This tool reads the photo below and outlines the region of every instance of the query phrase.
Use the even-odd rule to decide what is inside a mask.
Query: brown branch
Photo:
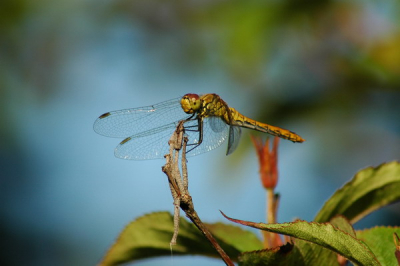
[[[179,228],[179,210],[176,209],[178,205],[184,211],[186,215],[202,233],[208,240],[224,261],[227,266],[234,266],[234,263],[220,246],[207,228],[202,222],[194,208],[193,202],[188,189],[188,175],[186,161],[186,148],[188,140],[187,137],[183,137],[184,133],[183,121],[181,121],[172,135],[169,141],[170,151],[166,156],[166,163],[163,167],[162,170],[168,177],[171,193],[174,200],[175,211],[174,212],[174,234],[170,244],[172,245],[176,244],[176,240]],[[179,153],[181,153],[182,159],[181,157],[182,177],[179,170]]]

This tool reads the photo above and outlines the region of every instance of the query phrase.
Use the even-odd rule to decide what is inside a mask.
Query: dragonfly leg
[[[188,153],[199,146],[202,143],[203,139],[203,122],[201,118],[197,117],[197,125],[196,125],[185,127],[185,130],[189,131],[198,132],[199,134],[198,142],[196,143],[192,143],[186,145],[188,146],[193,146],[195,147],[191,147],[186,153]],[[189,119],[187,121],[191,120],[193,119]],[[195,128],[196,129],[191,129],[191,128]]]

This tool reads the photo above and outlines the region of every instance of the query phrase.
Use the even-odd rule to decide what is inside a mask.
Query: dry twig
[[[179,215],[180,217],[179,207],[184,211],[186,215],[204,235],[219,254],[224,261],[229,266],[234,266],[233,262],[217,242],[210,232],[201,221],[194,208],[193,202],[188,190],[188,175],[186,161],[186,148],[188,140],[184,135],[184,126],[183,128],[184,121],[181,121],[172,135],[169,141],[170,149],[169,154],[165,155],[166,163],[163,167],[162,170],[168,177],[171,193],[174,200],[174,234],[171,240],[170,244],[175,245],[178,234],[179,226]],[[181,151],[181,156],[182,177],[179,168],[179,155]]]

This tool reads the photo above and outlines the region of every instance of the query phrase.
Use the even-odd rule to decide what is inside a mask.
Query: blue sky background
[[[294,131],[308,140],[301,145],[282,140],[279,147],[279,182],[277,190],[281,195],[278,222],[286,222],[298,218],[310,221],[328,198],[360,169],[400,158],[400,132],[399,53],[381,54],[400,41],[397,12],[399,5],[393,1],[381,4],[370,1],[362,3],[344,1],[343,5],[330,1],[321,6],[303,8],[281,7],[281,17],[292,13],[293,20],[284,20],[274,17],[262,24],[249,18],[263,18],[254,6],[234,2],[231,6],[221,1],[214,5],[205,0],[174,4],[155,1],[112,2],[108,1],[38,1],[34,4],[26,1],[5,1],[5,7],[11,10],[0,22],[2,34],[0,50],[0,108],[3,114],[0,120],[0,180],[2,256],[8,265],[93,265],[98,263],[124,226],[137,217],[155,211],[173,211],[172,200],[165,175],[161,171],[164,160],[130,161],[115,158],[112,152],[120,140],[97,135],[92,128],[94,120],[104,112],[153,104],[189,93],[217,93],[229,104],[249,117]],[[265,194],[259,183],[257,159],[246,131],[236,152],[226,158],[225,147],[189,159],[190,190],[198,213],[204,222],[224,221],[219,210],[234,218],[256,221],[265,221]],[[222,265],[220,260],[197,257],[179,257],[175,256],[138,262],[134,265]],[[392,205],[355,224],[359,228],[391,224],[399,220],[399,205]],[[270,26],[266,32],[260,30],[264,24]],[[259,42],[260,31],[265,38]],[[331,23],[338,27],[330,30]]]

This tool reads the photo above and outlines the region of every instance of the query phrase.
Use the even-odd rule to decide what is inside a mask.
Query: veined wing
[[[172,123],[159,127],[134,135],[123,140],[115,149],[115,156],[122,159],[139,160],[154,159],[163,158],[164,155],[169,153],[169,147],[168,142],[177,126],[178,122]]]
[[[179,122],[175,122],[134,135],[123,140],[115,149],[115,156],[124,159],[139,160],[163,158],[164,155],[169,153],[169,147],[168,142],[174,130],[175,130]],[[203,125],[203,141],[199,146],[195,146],[198,144],[200,135],[198,130],[198,124],[197,120],[191,120],[186,122],[184,126],[186,135],[189,140],[187,148],[187,156],[195,156],[212,150],[218,147],[228,138],[229,126],[224,123],[220,118],[215,117],[211,117],[204,120]]]
[[[230,126],[225,123],[221,118],[217,117],[208,117],[203,120],[203,139],[201,144],[194,149],[190,150],[193,147],[198,143],[199,139],[199,132],[186,130],[185,132],[188,136],[190,145],[187,147],[188,153],[186,154],[188,157],[198,155],[212,150],[218,147],[224,143],[228,139],[228,135]],[[190,121],[184,124],[186,129],[188,127],[189,123],[193,123],[193,125],[197,125],[197,121]]]
[[[180,98],[176,98],[171,100],[166,101],[153,105],[142,107],[109,112],[102,115],[95,121],[93,128],[98,134],[110,137],[124,138],[142,133],[150,130],[154,128],[163,127],[183,119],[185,119],[190,116],[182,110],[180,103]]]

